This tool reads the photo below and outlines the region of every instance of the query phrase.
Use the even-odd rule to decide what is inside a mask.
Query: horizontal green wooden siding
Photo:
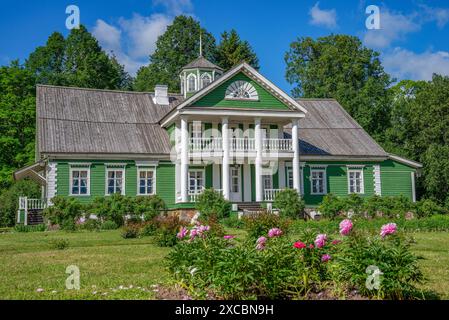
[[[192,106],[199,107],[208,107],[231,108],[244,108],[288,110],[288,107],[274,96],[263,88],[257,83],[242,73],[239,73],[219,86],[211,92],[196,102],[192,104]],[[241,101],[225,100],[225,94],[228,86],[234,82],[240,80],[250,82],[254,86],[258,93],[259,97],[259,101]]]
[[[381,173],[382,195],[385,196],[396,196],[403,195],[411,199],[412,199],[412,182],[411,173],[415,171],[414,169],[409,167],[405,165],[391,160],[387,160],[381,164]]]

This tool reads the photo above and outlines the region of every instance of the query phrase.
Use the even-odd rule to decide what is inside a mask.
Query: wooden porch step
[[[250,212],[259,212],[263,210],[260,203],[254,202],[250,203],[239,203],[237,204],[238,208],[239,211]]]

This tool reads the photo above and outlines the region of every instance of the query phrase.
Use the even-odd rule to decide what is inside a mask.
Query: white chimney
[[[168,90],[168,86],[166,85],[156,85],[155,90],[155,94],[153,98],[153,102],[160,105],[169,105]]]

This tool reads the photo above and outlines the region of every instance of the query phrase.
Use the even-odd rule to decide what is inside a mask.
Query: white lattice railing
[[[292,139],[264,139],[263,142],[263,148],[266,152],[268,150],[271,151],[293,151],[292,143]]]
[[[274,202],[276,195],[282,191],[284,189],[265,189],[264,192],[264,201]]]

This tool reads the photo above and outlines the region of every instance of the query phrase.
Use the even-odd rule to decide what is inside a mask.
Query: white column
[[[228,119],[227,117],[222,117],[222,142],[223,150],[222,173],[222,181],[223,195],[226,200],[230,200],[230,188],[229,165],[229,152],[230,154],[229,145]]]
[[[261,118],[255,118],[255,146],[256,150],[255,167],[256,201],[261,202],[263,201],[263,197],[262,174],[262,141],[261,122]]]
[[[416,202],[416,194],[415,177],[415,172],[411,172],[411,176],[412,192],[412,201],[415,202]]]
[[[293,168],[293,186],[295,190],[299,193],[300,193],[300,182],[299,178],[300,174],[299,151],[299,145],[298,120],[294,119],[292,122],[292,139],[293,151],[294,153],[292,166]]]
[[[181,175],[180,179],[181,185],[181,202],[188,202],[188,172],[189,162],[188,149],[189,145],[188,126],[187,117],[181,117]]]

